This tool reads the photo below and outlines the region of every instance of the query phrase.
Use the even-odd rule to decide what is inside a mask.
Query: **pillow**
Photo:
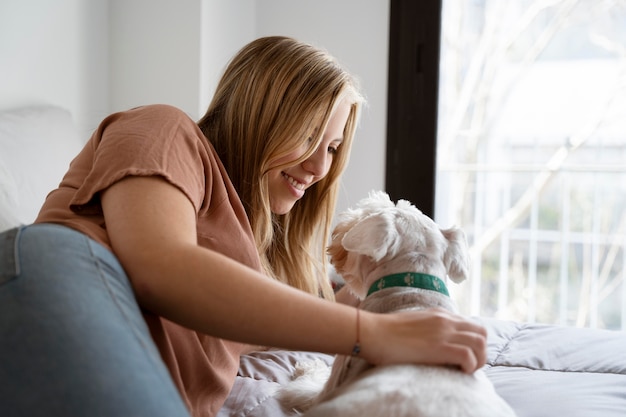
[[[16,214],[18,210],[18,195],[16,186],[13,177],[2,160],[0,158],[0,232],[1,232],[15,226],[19,225],[20,221],[18,219]]]
[[[0,112],[0,230],[19,224],[28,224],[34,221],[47,194],[57,187],[68,167],[70,162],[83,146],[69,111],[56,106],[42,105],[21,108]]]

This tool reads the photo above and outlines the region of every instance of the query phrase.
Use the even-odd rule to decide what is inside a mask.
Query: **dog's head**
[[[379,276],[373,276],[372,272],[376,270],[389,273],[408,272],[421,272],[437,276],[442,279],[448,277],[455,282],[460,282],[467,278],[469,267],[469,256],[464,233],[459,228],[440,229],[435,222],[406,200],[399,200],[395,205],[386,193],[381,191],[374,191],[360,201],[354,209],[349,209],[339,215],[338,222],[333,230],[331,243],[328,250],[332,264],[354,294],[361,299],[365,298],[369,288]]]

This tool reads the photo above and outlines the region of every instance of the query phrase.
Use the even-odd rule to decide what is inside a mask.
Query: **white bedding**
[[[477,319],[487,327],[489,333],[488,344],[488,364],[483,368],[498,392],[514,409],[519,417],[622,417],[626,415],[626,333],[618,331],[598,330],[535,324],[528,324],[490,319]],[[322,354],[283,351],[250,354],[242,358],[240,371],[231,394],[220,412],[219,417],[269,417],[296,416],[296,413],[283,410],[275,396],[277,388],[293,376],[297,361],[310,361],[317,357],[330,364],[333,357]],[[446,416],[444,404],[441,416]]]

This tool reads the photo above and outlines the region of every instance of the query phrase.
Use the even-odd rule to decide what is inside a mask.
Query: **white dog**
[[[437,307],[457,311],[448,294],[445,283],[446,276],[459,283],[467,277],[469,264],[467,246],[464,233],[456,228],[442,230],[428,217],[407,201],[401,199],[395,206],[385,192],[373,192],[353,209],[342,213],[334,230],[329,251],[334,268],[344,279],[349,289],[361,300],[360,309],[384,313],[404,310]],[[300,375],[279,394],[284,406],[302,411],[306,417],[336,416],[349,417],[379,416],[384,417],[507,417],[516,415],[506,402],[497,395],[492,385],[481,370],[470,375],[447,366],[399,365],[374,367],[358,357],[337,355],[325,387],[324,382],[328,375],[312,364],[303,364],[299,371]]]

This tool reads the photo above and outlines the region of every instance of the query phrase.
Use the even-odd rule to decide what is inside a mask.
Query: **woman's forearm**
[[[169,248],[168,253],[155,256],[161,260],[152,270],[150,288],[136,289],[137,297],[141,305],[171,320],[205,333],[246,343],[293,349],[314,350],[332,353],[350,353],[356,337],[356,314],[353,308],[323,300],[300,291],[265,276],[222,255],[199,247],[174,249]],[[170,277],[185,277],[183,283]]]

